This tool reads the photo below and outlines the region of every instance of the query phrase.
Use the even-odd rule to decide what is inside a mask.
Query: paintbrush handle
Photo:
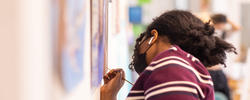
[[[133,85],[135,85],[124,78],[121,78],[124,80],[130,84]]]
[[[134,84],[127,80],[123,77],[122,79],[129,83],[129,84],[134,85]],[[112,69],[109,69],[108,67],[106,68],[110,71]]]

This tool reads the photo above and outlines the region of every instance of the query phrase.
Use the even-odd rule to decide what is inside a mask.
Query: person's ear
[[[152,36],[149,42],[149,44],[151,44],[155,43],[158,38],[158,31],[155,29],[154,29],[151,31],[151,35],[153,35],[153,38]]]

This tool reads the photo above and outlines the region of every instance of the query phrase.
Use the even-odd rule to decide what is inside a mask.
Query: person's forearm
[[[114,94],[112,94],[108,92],[101,88],[100,96],[100,100],[116,100],[116,95]]]
[[[236,31],[240,30],[240,26],[237,25],[232,22],[233,21],[228,20],[228,22],[232,27],[232,31]]]
[[[116,97],[113,96],[103,95],[103,93],[101,93],[101,97],[100,100],[116,100]]]
[[[116,97],[108,96],[106,96],[102,95],[100,100],[116,100]]]

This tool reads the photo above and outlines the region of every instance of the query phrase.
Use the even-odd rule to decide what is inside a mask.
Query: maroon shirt
[[[174,46],[171,48],[163,52],[156,56],[150,64],[140,75],[135,84],[128,95],[127,100],[182,100],[214,100],[214,96],[213,83],[210,75],[207,70],[199,60],[193,56],[179,48],[178,46]]]

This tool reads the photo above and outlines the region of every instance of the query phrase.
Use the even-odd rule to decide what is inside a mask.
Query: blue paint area
[[[140,24],[142,21],[142,8],[140,6],[136,6],[134,7],[129,7],[129,22],[133,23],[134,24]]]
[[[83,64],[84,58],[83,60],[84,52],[84,42],[85,22],[85,15],[83,6],[84,4],[84,0],[67,0],[66,3],[66,15],[65,20],[66,24],[65,35],[65,43],[63,44],[62,59],[62,73],[63,83],[65,88],[67,92],[69,92],[73,89],[84,79],[83,72]]]
[[[92,1],[94,2],[92,5],[92,9],[96,9],[92,11],[97,11],[99,12],[94,12],[92,16],[94,18],[98,18],[96,19],[91,19],[96,21],[95,22],[96,23],[93,23],[95,27],[93,28],[91,50],[92,54],[90,55],[92,56],[91,63],[92,64],[91,69],[91,86],[92,90],[94,90],[100,86],[103,75],[105,60],[105,47],[107,47],[108,46],[104,43],[108,40],[105,40],[107,36],[106,30],[107,28],[106,16],[107,16],[106,6],[108,2],[106,0],[102,0],[103,3],[96,1]],[[101,9],[97,9],[100,7],[102,7]],[[99,20],[97,21],[95,20]]]

